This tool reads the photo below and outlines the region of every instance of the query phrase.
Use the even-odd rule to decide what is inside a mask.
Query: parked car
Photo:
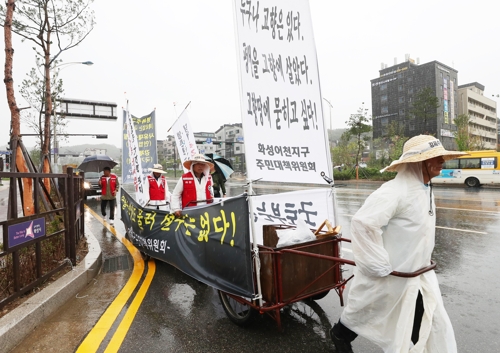
[[[102,174],[102,172],[86,172],[84,176],[85,200],[89,196],[101,195],[101,188],[98,183],[100,178]]]

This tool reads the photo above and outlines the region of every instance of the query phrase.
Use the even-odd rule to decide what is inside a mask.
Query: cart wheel
[[[318,300],[322,299],[327,296],[330,291],[329,290],[324,292],[323,292],[310,297],[308,298],[311,300],[317,301]]]
[[[222,305],[226,314],[231,321],[236,324],[240,326],[244,326],[248,324],[251,320],[254,314],[254,310],[248,305],[240,303],[224,292],[218,290],[219,298]]]

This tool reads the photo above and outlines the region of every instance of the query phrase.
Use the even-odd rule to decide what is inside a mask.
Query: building
[[[469,126],[470,126],[469,133],[479,138],[481,142],[481,149],[497,150],[498,130],[496,103],[495,101],[484,96],[484,86],[477,82],[470,83],[458,86],[458,96],[459,100],[458,111],[459,114],[466,114],[470,117]]]
[[[220,149],[220,147],[216,144],[215,143],[216,137],[215,133],[211,132],[195,132],[193,133],[199,153],[203,154],[214,153],[219,153],[216,151]]]
[[[235,170],[240,171],[245,171],[245,153],[243,128],[241,123],[235,123],[233,124],[224,124],[215,132],[216,138],[220,146],[220,152],[217,153],[230,160]]]
[[[458,71],[437,61],[433,61],[420,65],[418,58],[416,62],[407,55],[405,62],[397,64],[396,59],[394,65],[390,67],[384,64],[379,72],[379,77],[371,80],[373,139],[387,136],[390,124],[396,121],[404,130],[404,135],[410,137],[425,133],[432,134],[441,140],[445,148],[453,149],[455,145],[453,132],[457,130],[453,122],[458,113],[457,106],[458,102],[457,95],[458,82],[457,77]],[[413,116],[410,112],[413,103],[418,92],[427,87],[431,88],[432,92],[439,100],[439,106],[436,111],[436,118],[432,119],[425,124],[423,120]]]

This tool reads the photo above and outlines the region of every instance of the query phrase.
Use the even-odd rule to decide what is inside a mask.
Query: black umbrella
[[[229,160],[218,155],[219,154],[211,153],[207,153],[209,154],[205,154],[206,159],[207,159],[211,162],[213,162],[216,172],[217,172],[223,177],[224,181],[228,181],[227,180],[234,171],[234,170]]]
[[[85,172],[100,172],[106,167],[112,168],[118,164],[110,157],[106,155],[91,155],[93,156],[86,157],[77,168]]]

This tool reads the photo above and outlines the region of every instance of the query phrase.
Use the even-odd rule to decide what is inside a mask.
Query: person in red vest
[[[180,178],[172,194],[171,201],[172,212],[179,218],[182,214],[181,210],[184,208],[203,204],[213,202],[213,188],[211,172],[214,168],[214,165],[206,160],[202,154],[197,154],[184,162],[183,164],[185,168],[190,170]]]
[[[119,189],[119,183],[118,178],[115,174],[111,173],[111,169],[108,167],[104,167],[103,174],[99,180],[99,184],[101,187],[101,213],[104,218],[106,217],[106,208],[109,201],[110,214],[109,215],[109,222],[112,226],[114,224],[114,220],[115,206],[116,196]]]
[[[148,181],[149,193],[149,206],[156,206],[156,209],[169,210],[170,198],[170,194],[168,190],[167,180],[163,174],[166,174],[161,164],[154,164],[152,168],[149,169],[151,174],[147,176]]]

